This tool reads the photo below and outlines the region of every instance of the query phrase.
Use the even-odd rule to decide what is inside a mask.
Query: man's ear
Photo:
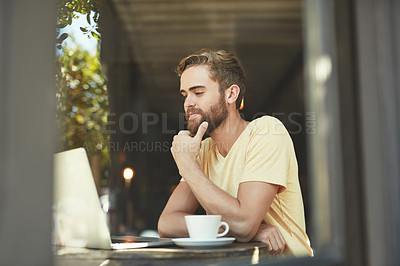
[[[236,101],[239,95],[240,91],[240,87],[238,85],[234,84],[225,90],[225,98],[227,103],[230,104],[236,104]]]

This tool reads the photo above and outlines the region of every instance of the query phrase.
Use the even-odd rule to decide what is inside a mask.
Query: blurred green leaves
[[[95,155],[101,157],[101,170],[103,173],[108,169],[109,163],[109,154],[108,150],[109,142],[109,136],[106,129],[109,110],[109,106],[107,86],[107,82],[100,63],[98,51],[93,55],[75,45],[71,48],[68,48],[63,44],[61,53],[58,54],[57,59],[58,66],[57,71],[57,82],[58,87],[56,95],[56,117],[59,135],[59,150],[65,150],[80,147],[85,147],[90,158]]]
[[[86,16],[87,23],[91,26],[85,27],[80,27],[81,31],[89,38],[93,37],[100,40],[100,33],[98,28],[99,10],[99,0],[58,0],[57,33],[56,31],[58,37],[56,41],[58,49],[61,49],[61,43],[68,37],[68,33],[63,33],[60,37],[60,30],[72,24],[73,19],[81,15]]]

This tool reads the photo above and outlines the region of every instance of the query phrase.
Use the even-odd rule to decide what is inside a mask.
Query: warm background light
[[[123,176],[126,181],[130,181],[133,178],[134,174],[134,170],[131,168],[128,167],[124,169],[123,172]]]
[[[239,110],[242,110],[244,107],[244,98],[243,96]]]

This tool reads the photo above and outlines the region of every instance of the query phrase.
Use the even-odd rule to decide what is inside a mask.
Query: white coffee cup
[[[189,234],[190,238],[198,240],[200,239],[205,240],[205,239],[210,240],[220,237],[224,236],[228,233],[229,229],[229,225],[225,222],[221,221],[221,215],[186,215],[185,218],[186,224]],[[218,234],[218,229],[222,226],[226,227],[223,233]]]

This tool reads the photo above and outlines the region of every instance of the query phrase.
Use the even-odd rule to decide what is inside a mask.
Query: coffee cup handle
[[[217,237],[221,237],[226,235],[229,231],[229,225],[225,222],[222,221],[220,225],[220,227],[222,226],[226,227],[225,228],[224,232],[221,233],[217,235]]]

